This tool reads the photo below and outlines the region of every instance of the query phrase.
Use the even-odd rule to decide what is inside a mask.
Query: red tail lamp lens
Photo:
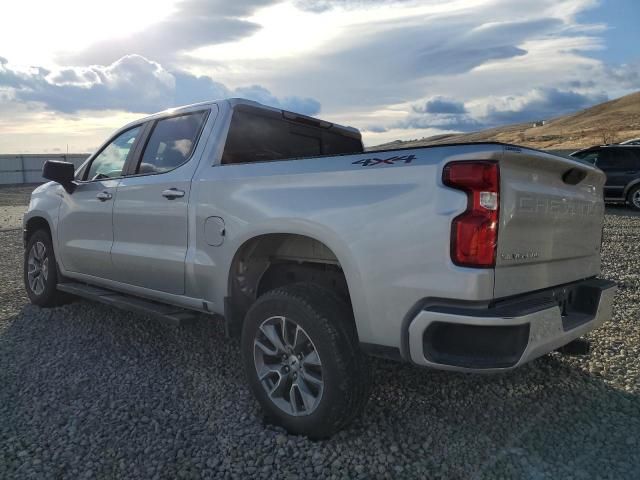
[[[446,164],[443,173],[443,183],[452,188],[465,191],[468,197],[467,210],[453,220],[451,234],[451,257],[454,264],[461,266],[481,268],[495,267],[498,226],[499,204],[499,167],[497,162],[489,161],[462,161]]]

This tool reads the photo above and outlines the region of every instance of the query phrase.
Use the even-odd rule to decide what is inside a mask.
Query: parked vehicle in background
[[[620,145],[640,145],[640,138],[635,138],[637,139],[631,139],[620,143]]]
[[[572,153],[571,156],[596,166],[605,172],[607,178],[604,188],[605,201],[626,203],[636,210],[640,210],[640,145],[631,145],[613,144],[592,147]]]
[[[269,419],[291,431],[317,438],[329,436],[349,423],[363,409],[368,397],[368,354],[410,362],[421,366],[458,371],[491,372],[510,370],[573,341],[610,318],[615,286],[599,278],[605,174],[591,165],[516,146],[497,143],[457,144],[364,153],[358,130],[236,98],[174,109],[134,122],[121,129],[74,173],[72,164],[47,161],[42,174],[53,181],[34,190],[24,221],[25,254],[24,279],[31,302],[45,307],[57,304],[69,293],[178,322],[196,314],[223,314],[229,336],[239,336],[247,382]]]

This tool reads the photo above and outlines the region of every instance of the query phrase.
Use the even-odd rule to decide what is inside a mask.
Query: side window
[[[185,163],[190,157],[194,149],[206,117],[206,112],[201,111],[158,120],[155,124],[144,150],[141,161],[136,170],[137,174],[160,173],[172,170]]]
[[[634,170],[638,169],[636,158],[630,151],[621,149],[616,149],[615,161],[616,167],[622,170]]]
[[[331,124],[315,120],[310,121],[303,119],[293,120],[274,113],[269,113],[251,108],[245,108],[241,105],[234,110],[222,157],[222,164],[234,164],[287,159],[325,155],[334,155],[352,153],[359,153],[363,151],[362,143],[359,138],[353,138],[347,135],[331,130]]]
[[[238,109],[234,112],[229,129],[222,158],[222,164],[244,163],[284,159],[303,156],[315,156],[321,154],[321,141],[320,132],[311,128],[301,128],[280,118],[275,118],[259,114],[255,114]]]
[[[613,155],[611,150],[604,150],[600,152],[599,151],[599,155],[596,166],[603,169],[610,169],[615,166]]]
[[[140,126],[129,129],[117,137],[102,150],[92,161],[84,178],[86,180],[95,180],[118,177],[122,175],[122,171],[127,158],[141,130]]]
[[[587,162],[593,165],[594,163],[595,165],[598,160],[600,152],[596,150],[597,151],[592,151],[582,152],[575,155],[577,158],[585,162]]]

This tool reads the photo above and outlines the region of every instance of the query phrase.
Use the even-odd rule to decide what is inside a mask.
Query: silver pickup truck
[[[48,308],[76,295],[176,322],[200,315],[223,316],[228,336],[239,336],[246,378],[267,418],[292,432],[325,438],[348,424],[365,406],[369,384],[368,355],[401,360],[421,366],[458,371],[494,372],[512,369],[571,342],[610,318],[615,286],[599,277],[605,174],[589,165],[516,146],[493,143],[436,146],[388,151],[364,151],[358,130],[240,99],[233,99],[188,106],[159,113],[122,127],[78,169],[65,162],[46,162],[42,175],[53,181],[35,189],[24,222],[26,290],[33,303]]]

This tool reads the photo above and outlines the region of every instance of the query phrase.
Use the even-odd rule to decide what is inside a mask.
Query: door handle
[[[103,202],[108,200],[112,199],[112,194],[106,191],[105,191],[98,193],[96,196],[97,199]]]
[[[172,188],[165,190],[162,192],[162,196],[170,200],[172,200],[176,198],[179,198],[184,197],[185,193],[183,190],[179,190],[175,188]]]

